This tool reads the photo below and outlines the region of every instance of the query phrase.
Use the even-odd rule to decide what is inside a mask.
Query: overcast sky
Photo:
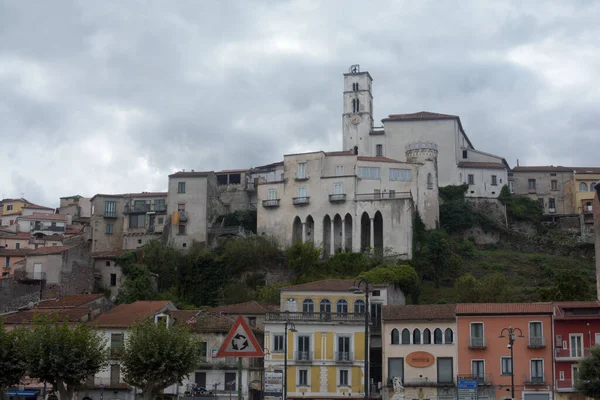
[[[372,74],[376,125],[388,114],[428,111],[459,115],[475,148],[504,156],[511,166],[545,164],[599,167],[600,131],[600,1],[412,1],[261,1],[255,0],[131,1],[66,1],[0,0],[0,196],[25,198],[54,207],[62,195],[166,190],[168,174],[180,169],[211,170],[245,168],[281,160],[285,153],[318,150],[341,150],[342,76],[353,63]]]

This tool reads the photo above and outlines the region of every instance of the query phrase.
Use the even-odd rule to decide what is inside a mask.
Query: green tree
[[[362,274],[362,276],[366,277],[371,284],[386,283],[390,283],[401,289],[406,296],[410,295],[417,288],[419,281],[418,276],[414,268],[408,265],[382,265]]]
[[[318,267],[321,250],[314,247],[314,245],[310,243],[298,243],[293,245],[286,250],[286,254],[288,265],[294,273],[297,281],[299,281],[314,278],[319,275]]]
[[[157,297],[156,282],[149,270],[144,266],[131,266],[122,287],[119,291],[117,298],[118,303],[124,303],[129,304],[136,301],[147,300],[153,300]]]
[[[575,383],[575,386],[578,391],[587,397],[596,399],[600,397],[600,346],[596,346],[591,349],[590,355],[579,362],[579,367],[578,378]]]
[[[511,284],[502,273],[492,273],[486,275],[480,280],[476,279],[472,274],[466,274],[462,276],[455,281],[455,301],[462,303],[482,303],[486,302],[495,303],[504,303],[514,301],[514,290]]]
[[[178,295],[181,301],[198,306],[214,306],[218,304],[219,296],[223,289],[230,281],[234,276],[228,272],[228,268],[214,254],[207,250],[197,248],[190,251],[185,260],[180,266],[178,272]]]
[[[89,377],[106,367],[107,363],[105,341],[99,333],[85,325],[79,324],[73,326],[60,322],[56,319],[52,320],[44,316],[37,316],[34,320],[33,326],[26,336],[24,351],[29,376],[50,383],[60,395],[61,400],[72,399],[75,390]]]
[[[166,245],[157,240],[153,240],[144,246],[143,251],[143,264],[147,266],[148,270],[156,276],[158,291],[168,291],[177,285],[177,270],[183,256],[181,252],[172,246]]]
[[[471,274],[465,274],[456,280],[455,285],[455,301],[458,303],[475,303],[480,302],[480,298],[481,286],[480,282]]]
[[[26,372],[26,363],[22,356],[22,352],[25,345],[25,332],[21,329],[6,330],[1,315],[0,318],[0,398],[5,390],[10,387],[18,384]]]
[[[542,301],[578,301],[593,300],[594,297],[588,281],[583,275],[575,271],[563,269],[555,273],[553,286],[549,288],[539,288],[537,292]]]
[[[168,326],[163,323],[155,323],[149,319],[134,326],[125,344],[125,348],[122,356],[123,376],[125,382],[142,390],[144,400],[153,400],[167,387],[177,383],[181,384],[183,378],[195,370],[199,364],[202,350],[199,338],[183,327],[176,325]]]

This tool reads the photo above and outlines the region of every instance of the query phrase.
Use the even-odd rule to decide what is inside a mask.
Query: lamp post
[[[288,350],[288,326],[290,332],[297,332],[294,324],[286,320],[284,326],[285,327],[284,332],[284,366],[283,389],[283,400],[287,400],[287,372]]]
[[[508,347],[510,350],[511,356],[510,354],[511,364],[511,398],[514,400],[514,360],[513,356],[514,352],[513,349],[513,345],[517,336],[516,337],[516,332],[520,333],[518,337],[523,338],[524,336],[520,328],[513,328],[512,326],[507,328],[502,329],[501,333],[500,338],[505,338],[504,333],[508,333],[508,337],[509,341]]]
[[[363,277],[358,277],[360,278],[355,279],[354,284],[349,289],[352,293],[357,294],[362,294],[363,292],[360,286],[364,285],[365,303],[365,328],[364,351],[365,364],[364,379],[364,399],[367,400],[369,399],[370,386],[369,375],[369,282],[367,278]]]

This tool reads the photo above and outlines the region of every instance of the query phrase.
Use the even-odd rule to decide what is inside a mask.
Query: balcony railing
[[[309,204],[309,197],[296,197],[292,198],[293,205],[305,205]]]
[[[541,336],[533,336],[529,338],[529,340],[528,347],[532,349],[538,349],[545,348],[546,344],[545,337]]]
[[[33,244],[44,245],[46,241],[44,240],[46,239],[39,239],[31,237],[29,240],[29,244]]]
[[[350,322],[365,323],[365,313],[349,313],[305,312],[268,312],[265,320],[274,322],[277,321],[293,321],[316,322]]]
[[[332,203],[342,203],[346,201],[346,194],[330,194],[329,197],[329,201]]]
[[[395,200],[406,199],[411,198],[411,192],[394,192],[390,193],[386,192],[384,193],[375,193],[355,194],[355,201],[374,201],[391,200]]]
[[[336,361],[341,362],[352,362],[354,359],[354,354],[351,352],[335,352],[335,354],[334,356]]]
[[[308,362],[313,360],[313,352],[311,351],[297,351],[296,350],[294,359],[297,361],[304,361]]]
[[[63,232],[65,231],[65,227],[63,226],[49,226],[39,225],[35,225],[32,231],[44,231],[59,232]]]
[[[484,349],[487,347],[485,337],[471,337],[469,347],[472,349]]]
[[[574,392],[576,391],[575,386],[576,382],[574,380],[570,379],[566,379],[564,380],[556,380],[555,383],[555,387],[557,392]]]
[[[590,348],[572,348],[568,349],[556,348],[555,351],[555,357],[556,361],[571,361],[578,360],[585,357],[590,355]]]
[[[454,381],[444,382],[439,382],[434,378],[431,379],[427,378],[416,378],[412,379],[406,379],[402,386],[409,387],[425,387],[446,386],[450,386],[454,385]]]
[[[269,199],[267,200],[263,200],[262,203],[263,207],[266,208],[274,208],[279,207],[279,205],[280,199]]]
[[[492,374],[490,373],[483,373],[485,374],[476,376],[477,380],[479,385],[491,385],[492,383]]]
[[[545,376],[543,375],[532,375],[526,374],[524,380],[524,384],[527,385],[545,385],[547,381]]]
[[[103,216],[105,218],[117,218],[117,212],[115,211],[104,211]]]

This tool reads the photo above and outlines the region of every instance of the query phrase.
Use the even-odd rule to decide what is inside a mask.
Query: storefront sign
[[[430,353],[422,351],[418,351],[409,354],[406,356],[406,360],[407,364],[413,367],[418,368],[423,368],[428,367],[434,364],[435,360],[435,356]]]

